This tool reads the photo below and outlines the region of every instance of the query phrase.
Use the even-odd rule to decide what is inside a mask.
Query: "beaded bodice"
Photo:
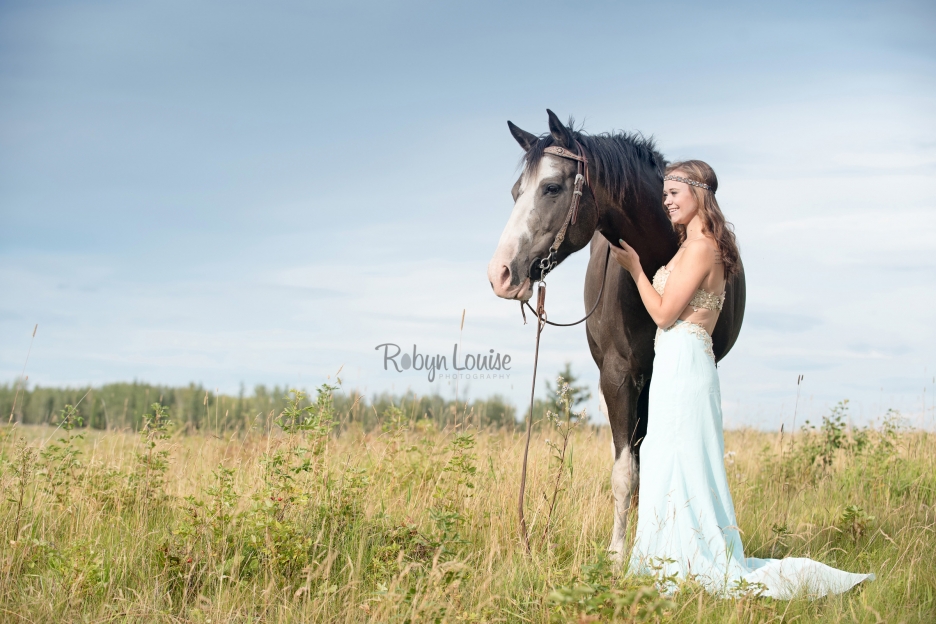
[[[696,336],[703,341],[706,353],[715,361],[712,338],[706,329],[701,325],[691,322],[677,320],[673,325],[666,329],[658,328],[654,341],[655,345],[661,334],[675,330],[685,330]],[[706,309],[718,312],[722,310],[725,299],[725,294],[717,295],[699,288],[688,304],[697,312],[701,309]],[[655,274],[651,283],[658,294],[663,295],[666,283],[671,271],[663,265]]]
[[[688,303],[697,313],[701,308],[718,312],[722,310],[725,299],[725,293],[718,295],[699,288]],[[666,283],[671,271],[664,266],[662,266],[653,277],[652,284],[655,290],[662,296],[664,292]]]

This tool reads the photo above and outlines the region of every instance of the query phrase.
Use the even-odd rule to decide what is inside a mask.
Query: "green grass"
[[[5,501],[0,512],[0,621],[19,622],[523,622],[660,621],[689,622],[936,622],[936,438],[930,433],[898,429],[893,418],[878,430],[853,431],[837,426],[834,413],[821,428],[785,437],[748,430],[726,432],[727,470],[748,556],[808,556],[849,571],[876,572],[878,579],[844,595],[817,600],[774,601],[752,595],[730,600],[716,599],[689,582],[671,599],[657,595],[650,580],[620,576],[604,555],[612,524],[610,431],[582,425],[571,433],[563,465],[558,465],[555,425],[544,425],[533,436],[527,496],[532,552],[527,556],[517,533],[516,504],[523,437],[513,431],[452,428],[440,432],[430,421],[410,421],[402,410],[386,409],[381,430],[335,429],[327,389],[314,401],[288,406],[271,430],[217,436],[175,434],[153,410],[142,433],[87,431],[65,427],[6,427],[0,431],[0,481]],[[557,487],[559,491],[548,532],[543,525]]]

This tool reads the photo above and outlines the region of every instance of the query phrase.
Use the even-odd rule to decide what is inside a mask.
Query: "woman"
[[[637,530],[629,567],[633,573],[651,573],[668,580],[672,591],[672,580],[692,576],[712,593],[728,595],[754,587],[774,598],[788,599],[800,593],[815,596],[844,592],[863,580],[875,578],[870,574],[851,574],[805,558],[769,559],[745,558],[723,463],[724,449],[720,390],[710,338],[723,304],[726,281],[738,271],[740,260],[735,238],[716,201],[717,179],[712,169],[703,161],[691,160],[670,165],[665,173],[663,200],[679,238],[680,248],[669,264],[659,269],[651,282],[643,272],[637,253],[621,239],[621,248],[611,247],[615,260],[632,275],[649,314],[658,326],[649,403],[648,430],[642,443]]]

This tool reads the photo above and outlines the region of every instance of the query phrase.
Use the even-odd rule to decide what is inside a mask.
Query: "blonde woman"
[[[710,337],[723,305],[726,281],[739,270],[740,258],[735,238],[716,201],[717,180],[714,171],[703,161],[691,160],[670,165],[665,171],[663,201],[680,241],[679,250],[666,266],[661,267],[651,281],[643,272],[636,251],[621,239],[621,248],[612,247],[613,258],[634,278],[644,305],[658,326],[649,401],[648,428],[640,450],[641,466],[636,537],[630,560],[630,572],[682,579],[692,576],[714,594],[731,595],[754,583],[767,596],[786,600],[800,594],[815,596],[844,592],[874,575],[847,573],[806,558],[768,559],[745,558],[723,463],[724,450],[720,388]]]

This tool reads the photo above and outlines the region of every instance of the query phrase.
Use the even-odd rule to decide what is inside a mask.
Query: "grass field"
[[[749,594],[737,599],[715,599],[688,581],[674,597],[658,596],[651,579],[622,576],[604,555],[612,523],[610,431],[582,424],[568,432],[562,419],[537,427],[532,444],[527,496],[532,552],[528,557],[518,538],[516,504],[523,439],[517,432],[454,427],[443,431],[392,408],[381,415],[381,430],[337,429],[327,391],[260,421],[253,430],[219,436],[174,434],[166,412],[154,405],[142,433],[85,431],[64,411],[59,427],[6,427],[0,430],[0,479],[5,501],[0,512],[0,622],[524,622],[661,621],[690,622],[936,622],[936,436],[902,428],[893,413],[875,430],[845,428],[843,407],[829,415],[821,427],[788,437],[746,430],[726,432],[726,465],[748,556],[808,556],[850,571],[872,571],[879,579],[843,596],[779,602]]]

